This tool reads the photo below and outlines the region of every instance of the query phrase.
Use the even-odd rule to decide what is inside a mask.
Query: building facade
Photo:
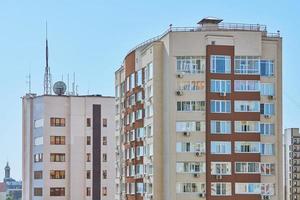
[[[111,167],[115,164],[114,137],[114,132],[115,128],[114,119],[114,98],[99,95],[77,96],[61,95],[63,96],[47,95],[37,96],[33,94],[27,94],[23,99],[23,200],[37,200],[41,199],[46,200],[56,199],[65,200],[100,200],[110,200],[114,198],[115,191],[114,187],[115,183],[115,169]]]
[[[199,22],[197,27],[186,28],[170,27],[166,32],[135,47],[127,53],[122,66],[115,72],[116,108],[116,154],[117,158],[116,199],[140,200],[144,199],[165,200],[194,200],[198,199],[219,200],[253,200],[266,199],[279,200],[283,198],[282,161],[282,84],[282,40],[279,33],[273,34],[268,33],[265,25],[237,24],[226,24],[215,18],[205,18]]]
[[[289,128],[284,130],[284,167],[285,195],[285,199],[288,200],[296,200],[300,199],[300,137],[299,128]]]

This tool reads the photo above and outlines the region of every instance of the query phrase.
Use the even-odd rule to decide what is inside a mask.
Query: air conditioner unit
[[[180,73],[176,74],[176,77],[179,78],[183,78],[184,76],[184,74],[183,73]]]
[[[222,180],[222,175],[216,175],[216,179],[220,180],[221,178]]]
[[[270,196],[266,195],[263,195],[262,198],[262,200],[270,200],[271,199]]]
[[[179,90],[177,90],[176,93],[177,96],[182,96],[183,95],[183,91]]]
[[[274,98],[274,96],[273,95],[269,95],[268,98],[269,100],[273,100]]]
[[[226,96],[226,92],[222,92],[221,91],[220,96],[224,96],[225,97]]]
[[[199,157],[200,156],[200,152],[196,152],[195,155]]]
[[[192,134],[189,132],[183,132],[183,135],[186,136],[190,136]]]
[[[200,197],[202,198],[205,197],[205,193],[200,193],[199,196]]]
[[[194,176],[196,178],[200,177],[200,174],[199,173],[195,173]]]
[[[271,117],[271,115],[265,115],[263,116],[267,119],[270,119]]]

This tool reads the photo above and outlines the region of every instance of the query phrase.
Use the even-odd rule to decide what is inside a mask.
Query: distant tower
[[[50,68],[48,64],[48,57],[49,59],[48,52],[48,47],[47,30],[47,22],[46,25],[46,63],[44,77],[44,94],[49,95],[47,94],[52,94],[51,87],[51,77]]]
[[[4,180],[6,180],[10,179],[10,167],[8,161],[7,163],[4,169],[5,169],[5,176]]]

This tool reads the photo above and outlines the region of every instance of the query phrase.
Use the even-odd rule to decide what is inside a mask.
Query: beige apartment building
[[[115,163],[115,143],[114,132],[115,128],[114,111],[114,97],[109,97],[98,95],[77,96],[73,95],[44,95],[38,96],[34,94],[28,94],[22,98],[23,108],[23,200],[100,200],[109,200],[114,199],[115,191],[115,169],[112,167]]]
[[[289,128],[284,130],[284,176],[285,200],[296,200],[300,199],[300,137],[299,128]]]
[[[135,47],[125,56],[123,64],[115,73],[116,107],[116,165],[117,171],[115,200],[196,200],[200,199],[217,200],[258,200],[262,199],[283,200],[282,130],[282,40],[278,32],[274,34],[268,33],[265,25],[224,23],[220,19],[208,17],[201,20],[196,27],[170,27],[166,32]]]

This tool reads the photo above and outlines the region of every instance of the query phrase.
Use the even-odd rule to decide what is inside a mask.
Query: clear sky
[[[22,149],[21,97],[27,92],[26,75],[31,71],[32,81],[32,91],[41,94],[43,87],[43,78],[45,58],[45,22],[48,21],[48,33],[50,53],[50,65],[54,81],[66,77],[68,73],[76,72],[80,94],[86,94],[88,90],[92,93],[107,95],[114,95],[114,72],[121,64],[124,56],[130,48],[143,41],[159,34],[166,30],[171,23],[175,26],[195,26],[200,19],[207,16],[214,16],[222,18],[227,22],[266,24],[270,33],[280,30],[283,37],[283,72],[284,90],[283,94],[284,106],[284,127],[300,127],[300,118],[297,114],[300,110],[300,92],[299,81],[300,68],[296,62],[296,58],[300,55],[300,0],[251,0],[247,1],[229,0],[196,0],[174,1],[153,0],[149,1],[135,0],[120,1],[110,0],[103,1],[99,0],[56,0],[34,1],[0,0],[0,88],[1,92],[0,107],[1,116],[0,121],[0,181],[4,175],[4,167],[7,160],[11,163],[12,171],[12,176],[17,179],[21,179]]]

